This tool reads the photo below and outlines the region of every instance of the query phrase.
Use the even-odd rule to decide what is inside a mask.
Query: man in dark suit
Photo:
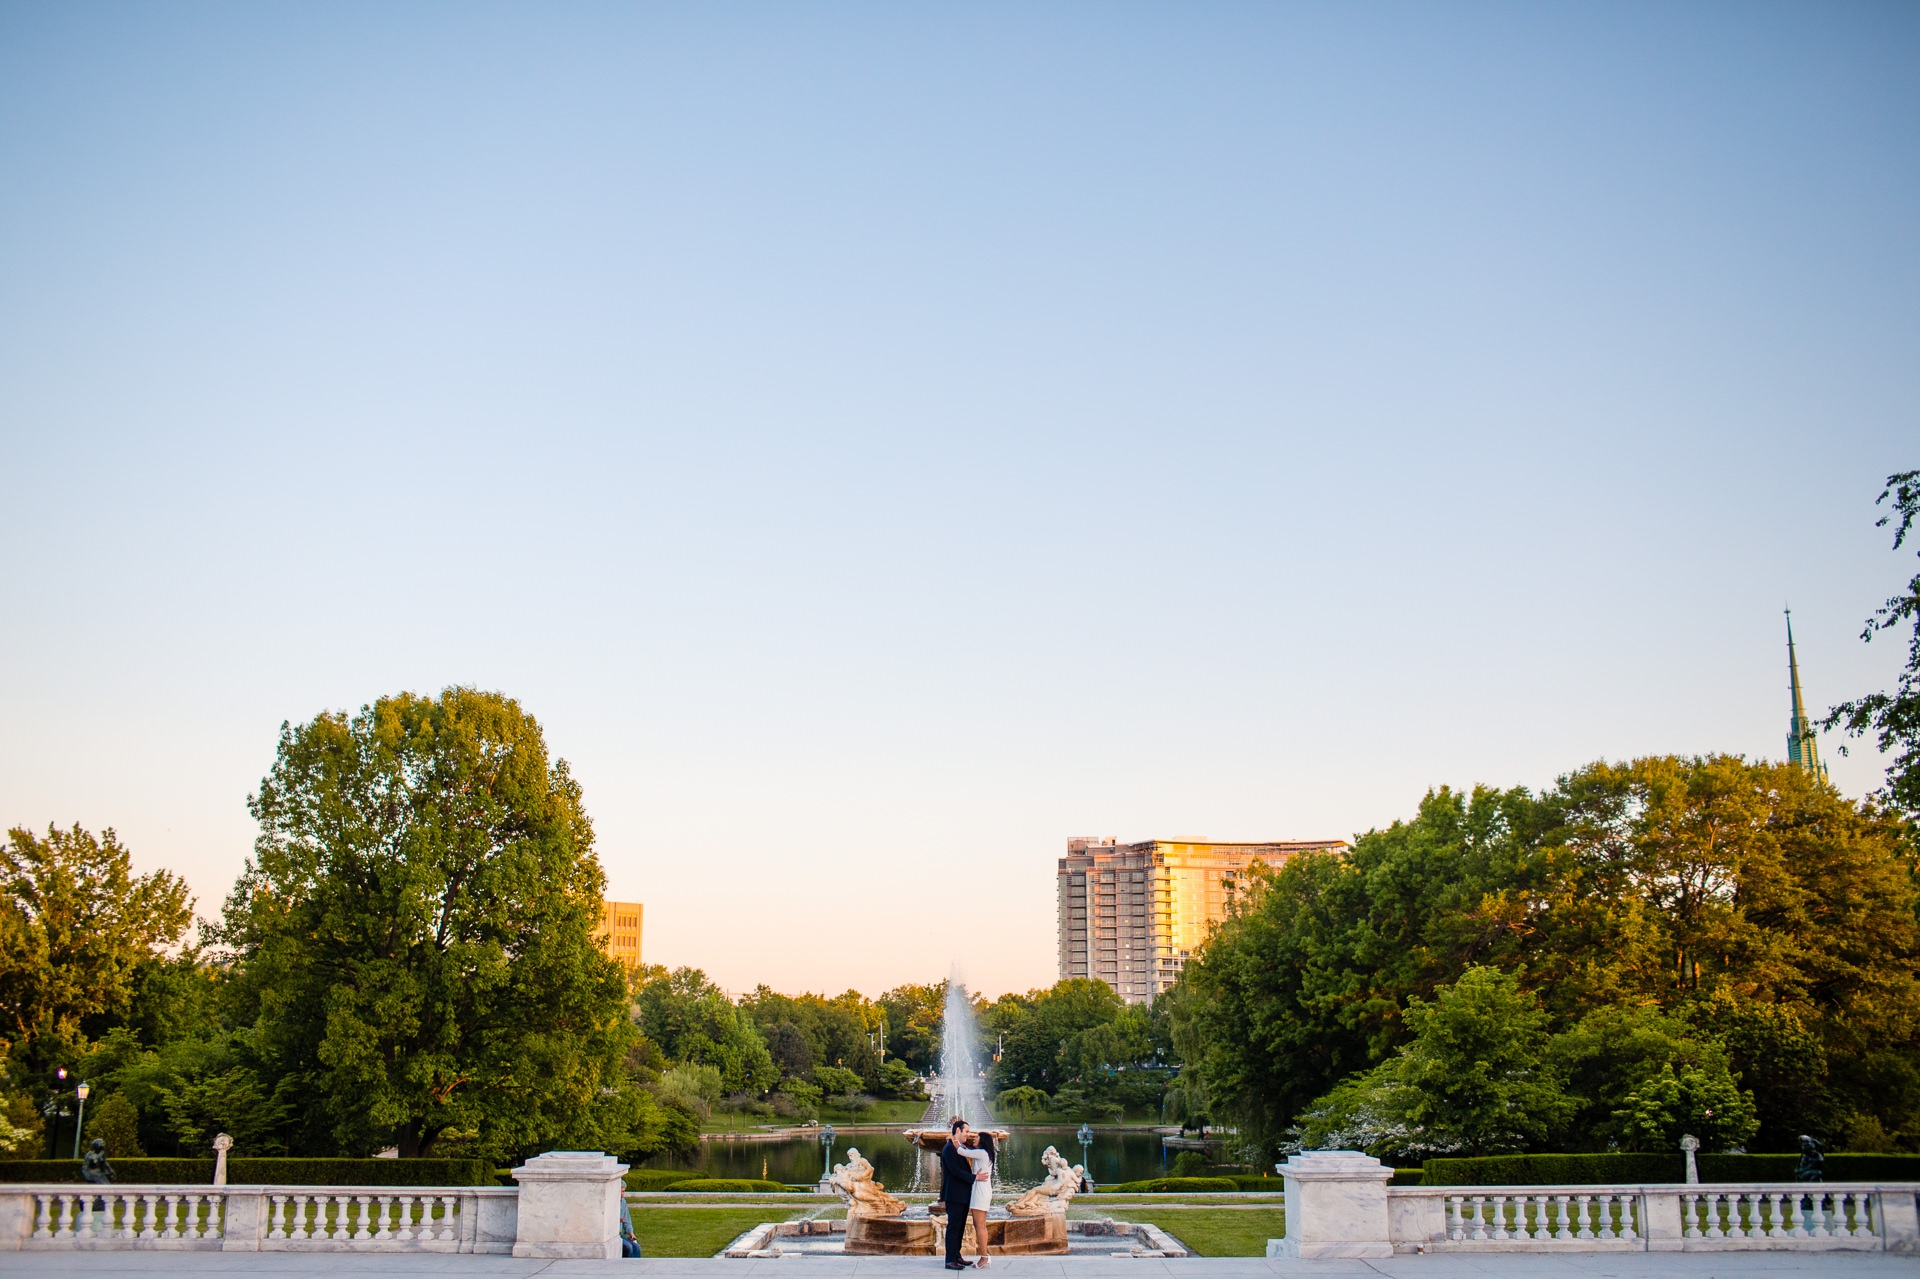
[[[946,1209],[946,1269],[953,1270],[970,1268],[961,1258],[961,1249],[975,1177],[972,1165],[958,1150],[966,1138],[968,1126],[964,1119],[955,1116],[950,1122],[950,1137],[938,1153],[942,1176],[941,1197]]]

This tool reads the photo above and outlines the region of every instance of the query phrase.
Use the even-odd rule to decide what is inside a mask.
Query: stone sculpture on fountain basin
[[[938,1255],[944,1252],[945,1232],[951,1226],[938,1200],[930,1209],[908,1208],[873,1179],[872,1164],[850,1148],[848,1164],[835,1166],[829,1182],[846,1197],[848,1216],[843,1250],[849,1255]],[[1049,1179],[990,1216],[987,1222],[987,1251],[993,1255],[1054,1255],[1067,1253],[1066,1208],[1084,1175],[1049,1146],[1042,1157]],[[908,1131],[907,1138],[921,1148],[933,1148],[947,1139],[946,1130]],[[963,1255],[978,1254],[971,1217],[963,1223]]]

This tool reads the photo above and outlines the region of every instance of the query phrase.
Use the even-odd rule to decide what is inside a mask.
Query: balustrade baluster
[[[372,1197],[368,1195],[359,1195],[354,1197],[358,1205],[357,1228],[352,1237],[356,1240],[366,1240],[373,1237],[368,1227],[369,1223],[369,1206]]]
[[[1614,1197],[1619,1205],[1619,1226],[1614,1237],[1627,1241],[1632,1241],[1639,1238],[1637,1223],[1635,1213],[1644,1201],[1637,1195],[1618,1195]]]
[[[1705,1209],[1703,1238],[1721,1238],[1726,1236],[1720,1224],[1722,1195],[1718,1193],[1711,1193],[1699,1196]]]
[[[284,1219],[288,1196],[283,1194],[271,1195],[271,1207],[269,1211],[269,1229],[266,1237],[271,1240],[283,1240],[287,1237]]]
[[[1576,1205],[1578,1228],[1575,1237],[1581,1240],[1587,1240],[1596,1237],[1591,1229],[1590,1214],[1590,1207],[1592,1196],[1588,1194],[1573,1195]]]
[[[1450,1194],[1444,1196],[1446,1216],[1446,1238],[1451,1241],[1459,1241],[1465,1237],[1462,1219],[1463,1196]]]
[[[78,1222],[76,1230],[76,1237],[82,1239],[90,1239],[94,1237],[94,1196],[90,1194],[81,1195],[79,1203]]]
[[[1574,1237],[1571,1228],[1570,1218],[1571,1206],[1571,1196],[1567,1194],[1554,1195],[1558,1205],[1558,1228],[1553,1237],[1560,1240],[1568,1240]]]
[[[53,1218],[55,1225],[52,1237],[56,1239],[69,1239],[73,1237],[72,1197],[63,1193],[55,1196]]]
[[[1488,1238],[1485,1217],[1486,1196],[1481,1195],[1471,1196],[1473,1229],[1469,1237],[1474,1240],[1484,1240]]]
[[[156,1239],[160,1237],[160,1229],[157,1214],[157,1202],[160,1196],[155,1193],[143,1193],[140,1197],[142,1212],[141,1223],[142,1227],[138,1237],[142,1239]]]
[[[1833,1237],[1832,1201],[1833,1197],[1824,1193],[1814,1196],[1814,1236],[1824,1238]]]

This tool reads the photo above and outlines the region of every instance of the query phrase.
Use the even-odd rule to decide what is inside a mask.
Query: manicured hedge
[[[1097,1187],[1103,1193],[1233,1193],[1241,1189],[1233,1177],[1167,1177],[1126,1182],[1117,1185]]]
[[[478,1159],[364,1159],[232,1158],[228,1164],[228,1182],[235,1185],[464,1186],[492,1185],[496,1181],[490,1162]],[[211,1184],[216,1161],[209,1159],[117,1158],[109,1160],[120,1184]],[[80,1163],[75,1160],[0,1160],[0,1182],[80,1182]]]
[[[1389,1184],[1393,1186],[1417,1186],[1426,1184],[1424,1170],[1417,1168],[1396,1168]]]
[[[1284,1192],[1284,1179],[1278,1176],[1234,1175],[1230,1179],[1235,1182],[1238,1189],[1244,1192],[1265,1192],[1280,1193]]]
[[[675,1184],[700,1178],[697,1172],[680,1169],[631,1169],[623,1178],[627,1190],[636,1192],[659,1191],[667,1189]]]
[[[1677,1154],[1644,1153],[1550,1154],[1428,1159],[1424,1166],[1424,1185],[1435,1186],[1639,1184],[1679,1183],[1685,1180],[1684,1156]],[[1794,1154],[1736,1155],[1702,1154],[1695,1157],[1700,1178],[1704,1183],[1792,1183],[1799,1156]],[[1831,1154],[1824,1159],[1824,1179],[1833,1182],[1891,1182],[1920,1181],[1920,1155],[1882,1154]]]
[[[676,1192],[711,1193],[784,1192],[788,1189],[784,1184],[768,1180],[725,1178],[695,1178],[675,1183],[670,1188]]]

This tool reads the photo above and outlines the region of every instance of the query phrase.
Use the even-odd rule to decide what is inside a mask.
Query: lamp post
[[[1088,1123],[1083,1122],[1078,1131],[1077,1138],[1083,1149],[1082,1167],[1086,1168],[1090,1163],[1090,1147],[1094,1136],[1093,1131]],[[1088,1181],[1092,1180],[1090,1171],[1088,1171]]]
[[[80,1157],[85,1104],[90,1092],[90,1085],[83,1080],[77,1087],[78,1109],[74,1142],[74,1159]]]
[[[821,1183],[826,1185],[831,1175],[831,1154],[837,1135],[833,1126],[829,1123],[823,1129],[820,1136],[820,1140],[823,1147],[823,1168]]]

